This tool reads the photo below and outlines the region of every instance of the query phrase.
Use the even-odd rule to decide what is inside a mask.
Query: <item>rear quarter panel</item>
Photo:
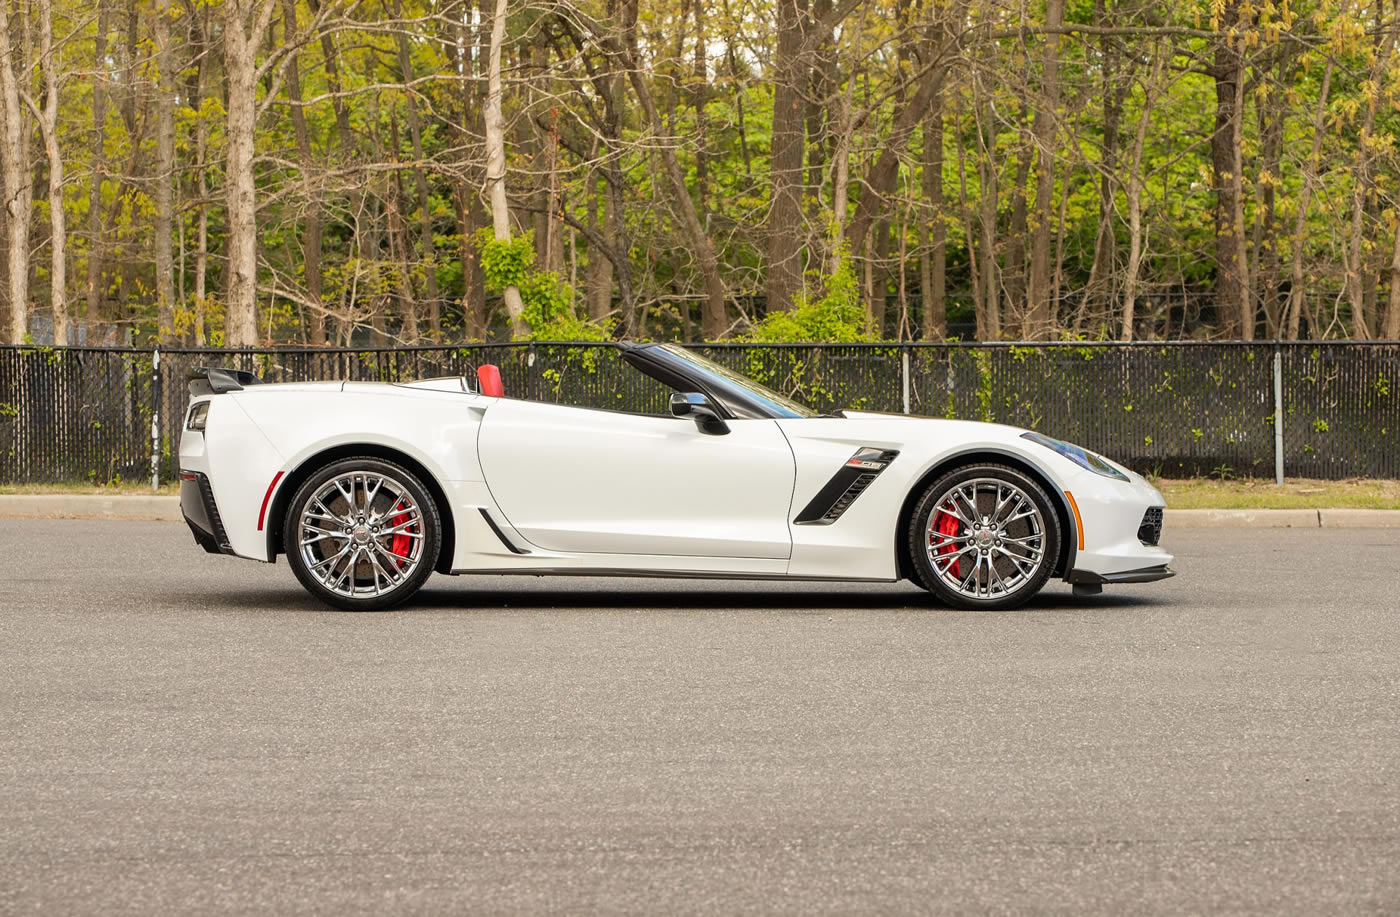
[[[341,385],[281,389],[276,386],[253,387],[214,398],[202,452],[233,549],[241,556],[270,561],[265,531],[258,528],[258,515],[265,498],[271,506],[287,483],[291,472],[330,448],[355,444],[372,444],[397,450],[419,462],[445,489],[457,482],[481,482],[482,478],[475,445],[480,413],[470,408],[482,398],[476,394],[377,384],[348,383]],[[279,472],[283,475],[273,490],[267,489]],[[186,457],[182,440],[182,464]]]

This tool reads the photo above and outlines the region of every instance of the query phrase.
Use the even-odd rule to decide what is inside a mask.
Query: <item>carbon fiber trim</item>
[[[225,528],[217,508],[208,477],[204,473],[181,471],[181,500],[182,514],[199,544],[211,553],[233,554]]]
[[[529,551],[518,547],[508,539],[491,516],[486,508],[482,507],[479,510],[482,517],[490,529],[504,546],[513,553],[519,555],[529,554]]]

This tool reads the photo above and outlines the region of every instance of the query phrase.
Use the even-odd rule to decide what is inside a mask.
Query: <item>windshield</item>
[[[817,412],[770,389],[737,372],[679,346],[667,343],[659,345],[660,349],[689,364],[697,374],[708,377],[714,386],[721,390],[728,388],[740,389],[752,399],[770,410],[773,417],[818,417]]]

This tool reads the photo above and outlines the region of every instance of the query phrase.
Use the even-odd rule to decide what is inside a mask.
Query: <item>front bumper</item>
[[[1160,545],[1162,533],[1160,509],[1166,504],[1159,491],[1139,475],[1129,472],[1127,482],[1106,479],[1084,471],[1066,482],[1081,515],[1079,535],[1082,541],[1064,578],[1069,583],[1085,586],[1118,583],[1148,582],[1172,576],[1170,565],[1175,558]]]
[[[197,543],[209,553],[224,554],[234,554],[212,493],[212,489],[207,476],[201,472],[181,471],[180,498],[182,513]]]

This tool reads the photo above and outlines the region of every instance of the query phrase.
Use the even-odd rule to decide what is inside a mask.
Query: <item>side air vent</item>
[[[837,521],[855,501],[875,480],[879,475],[898,455],[898,451],[877,449],[872,447],[861,447],[818,492],[809,503],[794,520],[795,525],[828,525]]]
[[[1138,538],[1143,545],[1154,546],[1159,545],[1163,520],[1163,507],[1150,507],[1145,513],[1138,531]]]

